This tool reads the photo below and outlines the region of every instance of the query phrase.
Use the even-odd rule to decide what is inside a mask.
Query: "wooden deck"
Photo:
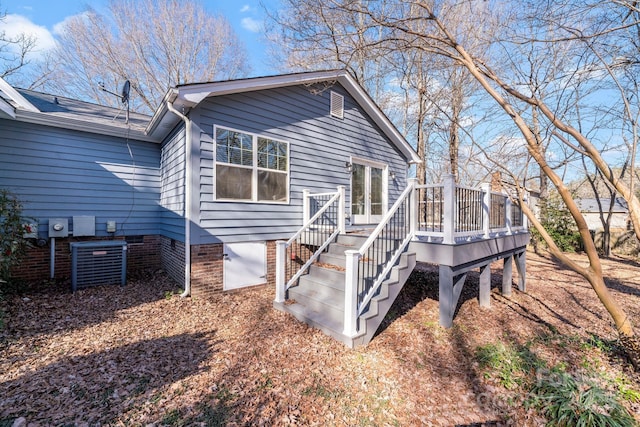
[[[418,186],[413,180],[376,227],[364,236],[348,232],[345,222],[345,190],[339,186],[337,192],[318,194],[314,210],[310,209],[312,194],[305,194],[304,225],[288,242],[278,241],[276,247],[277,268],[275,308],[290,313],[300,320],[320,329],[351,347],[367,345],[418,261],[439,265],[439,299],[440,325],[451,328],[458,301],[468,273],[476,268],[480,270],[479,304],[487,308],[490,303],[490,264],[502,260],[503,266],[502,292],[507,295],[511,294],[514,260],[518,273],[518,289],[526,291],[526,247],[530,239],[526,220],[519,206],[513,205],[508,195],[494,192],[486,185],[479,189],[467,188],[456,185],[453,177],[447,177],[442,184]],[[331,271],[320,270],[317,265],[327,265]]]

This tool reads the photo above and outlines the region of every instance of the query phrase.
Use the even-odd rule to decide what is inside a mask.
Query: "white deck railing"
[[[416,236],[425,236],[430,240],[436,241],[446,244],[455,244],[460,242],[483,238],[487,239],[497,236],[527,230],[526,218],[518,205],[512,204],[511,199],[506,193],[491,192],[489,184],[484,184],[479,188],[472,188],[456,185],[454,175],[448,175],[444,179],[442,184],[434,185],[416,185],[418,205]]]
[[[358,334],[357,318],[366,311],[370,301],[378,293],[381,286],[414,236],[416,228],[415,180],[410,180],[409,185],[385,215],[383,219],[361,247],[357,250],[351,250],[345,251],[346,261],[345,286],[344,336],[354,337]]]
[[[306,189],[303,193],[303,217],[305,221],[303,227],[287,241],[276,241],[276,295],[275,302],[283,303],[286,298],[286,292],[309,268],[335,239],[341,233],[345,233],[345,186],[339,186],[336,192],[311,194]]]
[[[492,192],[488,183],[477,189],[457,185],[453,175],[447,175],[441,184],[417,185],[413,179],[360,249],[346,251],[344,334],[352,337],[357,335],[357,318],[365,312],[369,303],[411,240],[418,236],[426,237],[430,242],[454,245],[477,239],[489,239],[526,230],[528,226],[526,218],[517,204],[513,204],[508,194]],[[284,303],[287,289],[297,282],[321,254],[338,235],[345,232],[345,189],[340,185],[337,192],[312,194],[304,190],[303,215],[304,225],[290,240],[276,242],[276,302]]]

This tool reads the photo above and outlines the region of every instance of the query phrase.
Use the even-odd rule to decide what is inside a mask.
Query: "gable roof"
[[[195,107],[207,98],[211,97],[283,87],[324,82],[338,82],[349,93],[362,109],[366,112],[400,152],[412,163],[420,163],[421,160],[416,152],[383,112],[352,76],[343,70],[324,71],[287,74],[281,75],[192,84],[179,85],[169,90],[146,128],[147,135],[157,138],[167,134],[180,120],[177,116],[169,111],[167,104],[171,103],[178,111],[187,111]]]

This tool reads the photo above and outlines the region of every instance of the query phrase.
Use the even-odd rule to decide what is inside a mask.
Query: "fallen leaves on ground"
[[[480,346],[501,341],[530,345],[537,357],[550,363],[574,366],[589,364],[613,378],[629,377],[629,386],[640,391],[640,381],[621,358],[581,344],[595,336],[602,340],[616,339],[612,321],[585,280],[543,257],[529,253],[526,294],[514,289],[511,297],[500,295],[501,264],[493,264],[491,309],[480,309],[477,300],[477,273],[468,278],[452,329],[438,327],[437,267],[421,264],[394,304],[374,340],[367,347],[351,350],[319,332],[272,308],[274,289],[259,287],[206,299],[178,297],[173,283],[161,273],[130,281],[125,287],[106,286],[86,289],[72,294],[60,287],[33,290],[4,300],[6,328],[0,335],[0,423],[23,417],[32,425],[293,425],[378,426],[397,425],[453,426],[544,425],[544,420],[518,403],[517,392],[503,387],[480,369],[473,353]],[[635,321],[640,323],[640,279],[637,262],[615,259],[604,261],[611,290]],[[554,336],[569,337],[561,340],[547,339]],[[637,414],[638,404],[629,408]]]

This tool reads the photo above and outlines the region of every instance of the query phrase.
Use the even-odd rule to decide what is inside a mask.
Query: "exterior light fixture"
[[[390,170],[389,173],[389,177],[391,180],[395,180],[396,176],[394,171]]]
[[[345,169],[346,167],[347,172],[351,172],[352,170],[352,163],[351,163],[347,161],[345,164]]]

